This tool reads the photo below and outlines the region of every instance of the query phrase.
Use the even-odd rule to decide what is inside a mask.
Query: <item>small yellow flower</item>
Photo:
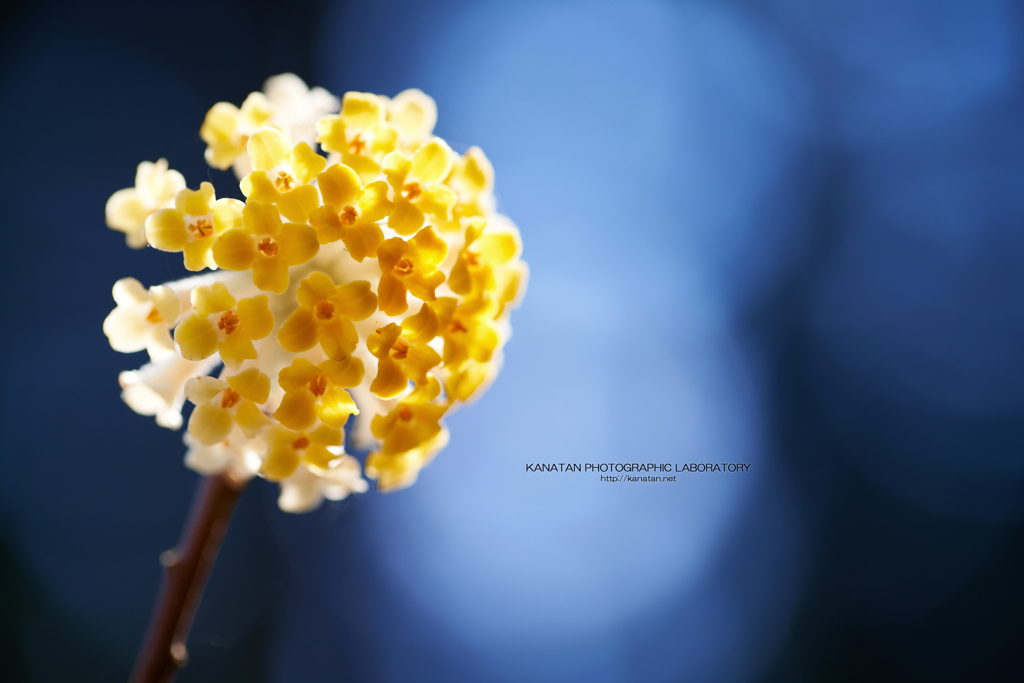
[[[465,244],[452,268],[448,283],[452,291],[469,299],[485,302],[493,308],[492,317],[498,317],[503,311],[505,305],[515,300],[521,287],[525,274],[524,266],[519,259],[521,244],[518,232],[512,225],[491,229],[487,228],[484,219],[474,218],[467,221]]]
[[[308,429],[318,420],[332,428],[342,428],[350,415],[356,415],[360,412],[346,389],[360,385],[365,371],[362,362],[356,358],[350,357],[343,360],[328,359],[319,365],[315,365],[303,359],[295,359],[290,366],[281,370],[279,374],[279,386],[286,392],[274,417],[287,428],[298,431]]]
[[[169,331],[177,323],[183,313],[182,296],[168,286],[156,286],[146,289],[135,278],[124,278],[114,283],[113,296],[117,306],[104,321],[103,330],[113,349],[125,353],[135,352],[146,349],[154,362],[176,355],[176,350]]]
[[[279,329],[278,340],[283,349],[292,353],[299,353],[313,348],[318,342],[326,355],[332,359],[343,360],[349,357],[355,349],[358,342],[358,335],[352,321],[367,319],[377,308],[377,297],[371,290],[369,281],[358,280],[336,287],[329,276],[321,272],[315,272],[300,282],[297,295],[299,305]]]
[[[431,136],[437,119],[437,110],[435,101],[419,89],[409,89],[400,93],[386,103],[387,121],[391,123],[398,132],[400,141],[403,145],[413,147],[417,146]]]
[[[239,271],[252,269],[253,282],[260,290],[282,294],[290,284],[289,267],[304,264],[316,255],[319,247],[315,230],[307,224],[282,223],[278,210],[274,205],[250,200],[243,208],[241,214],[242,229],[229,230],[220,235],[212,245],[212,258],[216,265],[222,268]]]
[[[125,233],[127,245],[135,249],[145,247],[148,243],[146,237],[146,220],[152,213],[171,204],[178,193],[185,188],[185,181],[179,172],[169,169],[166,159],[160,159],[156,162],[143,162],[139,164],[136,175],[135,186],[117,191],[109,199],[106,205],[106,222],[110,228]]]
[[[272,481],[279,481],[290,476],[304,463],[319,468],[327,469],[343,456],[328,449],[333,448],[340,450],[344,440],[343,431],[322,425],[310,432],[293,431],[276,426],[269,427],[265,433],[268,449],[260,471],[263,476]]]
[[[427,215],[443,222],[452,220],[452,209],[459,196],[444,183],[451,170],[455,154],[442,139],[434,138],[417,149],[411,159],[398,150],[384,157],[382,170],[395,194],[395,208],[389,220],[389,226],[397,233],[404,236],[411,235],[422,227]]]
[[[198,191],[184,189],[176,195],[174,208],[161,209],[150,215],[146,222],[146,235],[150,243],[159,250],[171,252],[184,252],[185,268],[195,271],[217,267],[211,255],[211,248],[218,234],[237,226],[242,205],[238,200],[232,199],[215,200],[213,184],[204,181]]]
[[[432,227],[421,229],[409,242],[397,236],[387,240],[378,248],[378,261],[381,271],[378,287],[378,294],[381,310],[388,315],[400,315],[408,309],[407,292],[424,301],[432,301],[436,298],[435,289],[447,279],[438,266],[443,263],[447,255],[447,243],[436,234]]]
[[[320,205],[320,198],[316,187],[310,184],[325,167],[326,159],[318,154],[305,142],[299,142],[293,146],[281,132],[272,128],[264,128],[253,135],[248,142],[248,152],[253,172],[243,178],[240,184],[243,193],[252,201],[275,204],[286,220],[298,223],[306,223],[310,213]]]
[[[250,368],[236,375],[221,379],[210,377],[195,377],[189,380],[184,389],[186,398],[196,405],[188,423],[188,431],[199,443],[209,446],[225,439],[236,424],[248,438],[254,438],[270,420],[257,407],[268,400],[270,389],[270,378],[256,368]]]
[[[273,111],[273,107],[262,93],[253,92],[247,97],[240,109],[230,103],[222,102],[216,104],[209,110],[200,129],[200,136],[208,146],[205,153],[206,162],[211,166],[223,170],[229,168],[239,156],[244,154],[250,137],[259,129],[269,125]]]
[[[268,296],[262,295],[236,301],[222,281],[209,286],[199,286],[192,291],[191,300],[195,312],[182,320],[175,330],[174,338],[184,358],[192,360],[205,359],[218,352],[228,368],[237,369],[244,360],[257,359],[258,355],[251,341],[265,338],[274,328],[274,318],[268,306]]]
[[[387,399],[396,397],[408,388],[410,381],[418,385],[426,384],[428,372],[441,363],[442,358],[435,350],[425,343],[413,343],[402,336],[402,327],[393,323],[377,330],[367,338],[367,348],[378,360],[378,372],[369,390],[381,398]]]
[[[367,257],[375,257],[377,248],[384,240],[383,232],[377,222],[390,214],[394,205],[388,198],[388,185],[383,181],[375,181],[364,186],[355,171],[342,164],[334,164],[318,176],[318,185],[323,198],[323,205],[312,212],[309,219],[311,225],[315,228],[321,244],[326,244],[342,239],[352,258],[360,262]]]
[[[383,491],[406,487],[415,481],[419,472],[448,441],[448,431],[440,422],[448,407],[429,403],[414,403],[405,401],[400,403],[386,415],[375,416],[371,428],[374,436],[382,440],[382,447],[369,455],[365,467],[367,475],[377,479],[379,488]]]
[[[326,151],[340,153],[342,163],[350,167],[367,183],[375,180],[380,171],[381,160],[394,149],[398,138],[398,132],[394,125],[386,121],[387,109],[386,99],[369,93],[348,92],[343,96],[340,115],[323,117],[317,124],[318,140]]]

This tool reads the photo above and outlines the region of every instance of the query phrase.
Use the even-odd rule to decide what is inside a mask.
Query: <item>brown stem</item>
[[[197,491],[190,514],[178,546],[161,554],[160,562],[167,570],[159,598],[153,612],[148,630],[139,652],[131,678],[131,683],[168,683],[187,662],[186,639],[201,598],[204,586],[225,534],[237,501],[247,484],[224,475],[214,475],[204,479]]]

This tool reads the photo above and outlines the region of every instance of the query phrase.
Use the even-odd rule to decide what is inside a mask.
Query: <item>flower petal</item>
[[[364,320],[377,310],[377,296],[372,292],[370,282],[363,280],[358,280],[338,287],[332,299],[339,313],[354,321]]]
[[[273,128],[262,128],[250,137],[247,148],[252,167],[256,170],[263,171],[270,171],[287,160],[291,147],[290,143],[283,133]]]
[[[362,184],[358,175],[354,170],[343,164],[334,164],[316,177],[317,181],[324,203],[339,208],[353,203],[359,194]]]
[[[218,339],[215,326],[206,318],[199,315],[189,315],[175,329],[174,338],[180,349],[182,357],[189,360],[199,360],[207,358],[217,351],[217,345]]]
[[[319,243],[315,229],[305,224],[288,223],[283,226],[279,237],[280,251],[278,258],[289,266],[305,264],[316,255],[319,249]]]
[[[170,252],[180,252],[188,241],[188,235],[184,216],[175,209],[160,209],[152,214],[146,219],[145,226],[147,240],[157,249]]]
[[[311,349],[317,342],[318,326],[314,319],[312,311],[307,308],[301,307],[295,310],[284,323],[278,332],[277,338],[283,349],[292,353],[297,353]]]
[[[257,254],[255,240],[246,230],[230,230],[219,236],[213,244],[212,251],[213,260],[218,267],[238,271],[247,270],[251,268]]]
[[[451,170],[455,155],[445,142],[439,138],[435,138],[420,146],[412,157],[409,175],[421,183],[428,185],[443,182]]]
[[[304,390],[293,392],[286,392],[279,407],[272,416],[286,427],[296,431],[301,431],[313,425],[317,418],[316,407],[312,394]]]

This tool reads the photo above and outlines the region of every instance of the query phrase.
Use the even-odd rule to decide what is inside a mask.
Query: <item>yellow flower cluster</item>
[[[527,271],[516,226],[494,210],[492,165],[477,147],[458,154],[434,134],[436,103],[419,90],[408,90],[392,98],[353,91],[339,100],[289,74],[268,80],[264,93],[252,93],[240,107],[220,102],[209,111],[200,131],[211,167],[236,169],[245,200],[217,196],[210,181],[193,190],[163,160],[139,165],[135,187],[116,192],[107,204],[107,225],[126,234],[129,245],[182,253],[185,267],[202,275],[149,288],[129,277],[114,284],[115,308],[103,324],[113,349],[124,352],[148,350],[151,363],[121,375],[124,400],[138,413],[155,416],[160,425],[179,429],[185,399],[195,405],[188,423],[186,465],[205,474],[220,472],[281,482],[280,507],[297,512],[368,488],[362,471],[386,491],[408,486],[449,439],[443,417],[484,391],[500,368],[510,312],[524,292]],[[363,467],[347,450],[370,450]],[[351,415],[357,418],[348,440],[344,429]]]

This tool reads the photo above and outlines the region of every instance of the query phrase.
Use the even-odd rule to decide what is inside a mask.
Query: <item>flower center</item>
[[[163,322],[163,319],[155,305],[154,305],[151,310],[146,317],[146,320],[151,323],[156,324]]]
[[[324,299],[317,302],[314,307],[314,310],[316,317],[322,320],[329,320],[332,318],[335,311],[335,305],[329,300]]]
[[[284,171],[279,171],[273,182],[279,191],[290,191],[292,184],[296,182],[291,175]]]
[[[237,314],[233,311],[226,311],[221,316],[218,323],[218,328],[228,335],[232,334],[238,327],[240,322]]]
[[[309,387],[314,396],[320,397],[325,393],[327,386],[327,379],[322,375],[315,375],[309,382]]]
[[[208,219],[199,219],[198,221],[188,224],[188,229],[196,239],[208,237],[213,234],[213,223]]]
[[[294,441],[293,441],[291,445],[293,449],[297,450],[301,450],[307,448],[309,444],[309,440],[306,436],[302,436]]]
[[[398,276],[406,276],[412,273],[414,269],[414,263],[408,258],[403,256],[395,265],[393,269]]]
[[[391,350],[391,356],[397,360],[403,360],[408,356],[409,344],[402,339],[398,339],[395,343]]]
[[[479,266],[479,257],[476,253],[469,251],[465,251],[465,260],[468,266]]]
[[[349,144],[351,151],[355,154],[361,154],[367,143],[362,138],[361,134],[357,134],[351,141]]]
[[[467,331],[467,329],[458,319],[453,319],[450,323],[448,327],[449,332],[454,333],[463,333]]]
[[[226,409],[232,407],[238,403],[241,397],[237,392],[230,388],[226,388],[223,393],[222,398],[221,407]]]
[[[413,415],[412,411],[410,407],[406,405],[402,405],[399,412],[399,417],[404,421],[410,421]]]
[[[276,256],[279,251],[279,245],[272,237],[265,237],[257,244],[257,250],[266,257],[270,258]]]
[[[357,210],[352,206],[345,206],[340,212],[339,216],[341,224],[345,227],[349,227],[354,224],[358,216]]]
[[[422,191],[418,183],[413,182],[403,186],[401,193],[403,197],[411,201],[416,199],[421,195]]]

